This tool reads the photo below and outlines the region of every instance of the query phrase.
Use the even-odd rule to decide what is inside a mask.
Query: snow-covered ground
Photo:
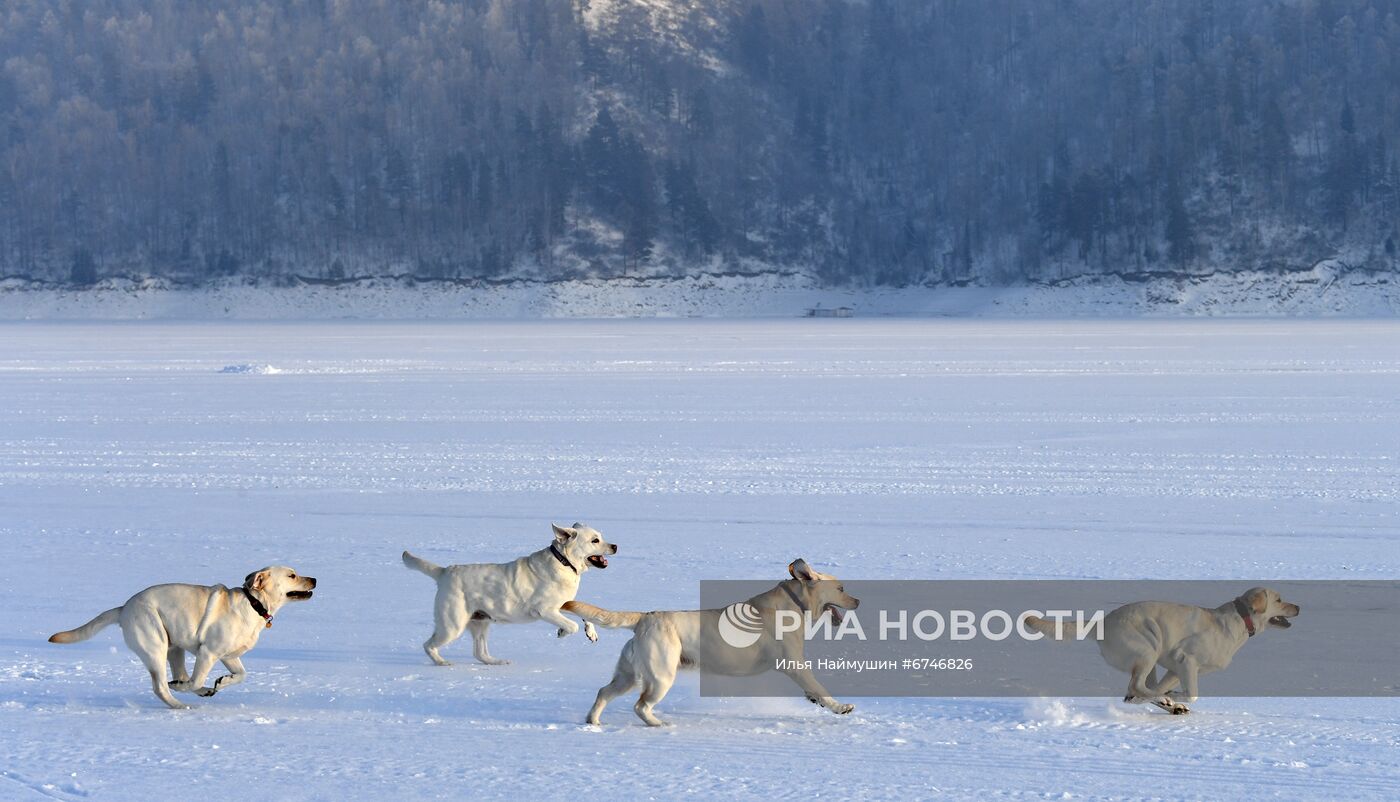
[[[1187,718],[1104,699],[860,699],[852,716],[834,717],[800,700],[701,699],[694,676],[681,680],[660,709],[676,726],[647,730],[620,699],[597,729],[579,723],[625,638],[556,640],[547,624],[496,628],[492,648],[512,666],[478,667],[462,641],[447,649],[456,666],[432,667],[418,646],[430,631],[431,582],[398,563],[404,546],[438,562],[510,559],[547,543],[549,521],[588,521],[622,546],[610,569],[586,574],[581,597],[618,609],[693,606],[700,578],[778,578],[798,555],[845,578],[1397,578],[1400,570],[1400,324],[1392,322],[1002,322],[861,320],[533,322],[436,324],[42,323],[0,324],[0,610],[0,797],[355,799],[472,798],[947,798],[1394,799],[1400,796],[1400,700],[1204,698]],[[247,659],[249,681],[179,714],[161,707],[116,629],[71,647],[44,640],[160,581],[232,582],[275,560],[321,579],[315,600],[286,610]]]
[[[907,316],[1012,317],[1400,317],[1400,275],[1351,271],[1333,262],[1322,262],[1310,270],[1286,273],[1249,271],[1190,277],[1082,277],[1054,285],[832,289],[804,275],[768,272],[749,275],[706,274],[682,278],[648,278],[543,282],[522,280],[474,286],[445,283],[409,284],[395,279],[371,279],[339,285],[307,284],[286,287],[230,282],[199,288],[177,288],[159,280],[106,279],[91,289],[73,290],[10,279],[0,280],[0,320],[84,319],[391,320],[491,320],[533,318],[793,318],[816,306],[852,308],[857,317]]]

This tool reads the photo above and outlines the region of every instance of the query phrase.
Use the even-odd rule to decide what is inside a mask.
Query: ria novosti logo
[[[752,646],[760,639],[762,632],[762,618],[758,609],[747,603],[740,602],[731,605],[722,610],[718,622],[718,630],[725,643],[735,648],[746,648]]]
[[[1102,641],[1104,637],[1105,610],[1027,610],[1016,612],[993,609],[981,613],[966,609],[942,611],[929,609],[918,611],[911,617],[908,610],[880,610],[874,632],[870,633],[854,611],[849,611],[838,619],[823,613],[813,616],[811,611],[772,610],[773,638],[782,641],[789,633],[800,632],[804,641],[816,638],[831,641],[851,640],[906,641],[969,641],[979,639],[996,642],[1015,635],[1028,642],[1046,638]],[[763,636],[764,617],[759,609],[744,601],[721,609],[717,624],[722,640],[733,648],[748,648]]]
[[[1400,611],[1400,580],[1268,580],[1268,589],[1324,617],[1286,637],[1257,636],[1279,625],[1239,611],[1241,589],[1261,585],[1261,580],[865,580],[858,584],[859,605],[834,616],[830,603],[839,585],[785,583],[775,588],[768,580],[700,580],[699,609],[708,611],[691,657],[701,669],[701,695],[742,697],[783,696],[795,692],[784,671],[804,668],[821,673],[826,688],[835,695],[988,697],[995,696],[1124,696],[1125,676],[1109,656],[1122,652],[1140,629],[1163,616],[1195,620],[1230,634],[1230,646],[1241,650],[1232,669],[1208,673],[1210,695],[1246,697],[1400,697],[1394,666],[1400,663],[1400,639],[1375,637],[1376,631],[1391,631]],[[737,665],[759,666],[761,650],[778,671],[737,677],[722,673]]]

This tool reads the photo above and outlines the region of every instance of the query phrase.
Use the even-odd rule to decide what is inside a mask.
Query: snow
[[[723,77],[727,77],[733,69],[715,50],[724,42],[728,28],[721,18],[736,15],[736,10],[728,0],[701,4],[681,2],[674,0],[590,0],[585,11],[585,22],[591,31],[616,31],[624,26],[623,20],[628,19],[652,36],[665,42],[680,56],[694,60]],[[633,34],[624,32],[628,39]]]
[[[226,374],[250,374],[273,375],[284,371],[271,365],[258,365],[243,363],[238,364],[224,366],[219,372]]]
[[[681,278],[647,277],[546,282],[521,280],[476,284],[369,279],[337,285],[307,283],[286,287],[230,282],[199,288],[181,288],[158,279],[107,279],[88,290],[63,289],[11,279],[0,281],[0,319],[323,320],[352,319],[411,320],[700,317],[707,318],[793,318],[816,306],[850,306],[862,317],[1186,317],[1393,317],[1400,314],[1400,280],[1390,274],[1342,269],[1327,260],[1309,270],[1286,273],[1249,271],[1198,276],[1081,277],[1056,284],[990,287],[829,288],[803,274],[778,272],[706,273]]]
[[[491,647],[512,666],[478,667],[462,641],[446,649],[455,667],[432,667],[418,646],[430,630],[432,583],[398,563],[403,547],[436,562],[507,560],[545,545],[550,521],[592,523],[622,548],[609,569],[586,574],[580,597],[619,610],[693,606],[700,578],[778,578],[798,555],[844,578],[1393,578],[1400,574],[1400,323],[1388,321],[1008,321],[860,320],[667,320],[416,323],[2,323],[0,328],[0,558],[9,568],[0,595],[0,799],[143,799],[175,789],[192,798],[348,799],[479,798],[712,798],[1393,799],[1400,795],[1400,701],[1393,699],[1234,699],[1205,697],[1187,718],[1105,699],[854,699],[856,712],[839,718],[796,699],[701,699],[696,677],[684,677],[659,708],[675,727],[644,729],[621,698],[595,728],[580,724],[597,688],[609,678],[624,632],[558,640],[546,624],[496,628]],[[69,647],[44,642],[157,581],[237,582],[252,568],[283,561],[320,580],[315,600],[285,609],[246,661],[249,680],[183,713],[163,709],[116,629]]]

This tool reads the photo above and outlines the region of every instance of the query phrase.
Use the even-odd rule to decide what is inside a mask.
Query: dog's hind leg
[[[204,682],[208,677],[218,657],[208,646],[202,646],[196,654],[192,676],[183,681],[175,681],[168,684],[175,690],[185,692],[191,692],[205,697],[214,695],[218,690],[213,687],[204,687]]]
[[[170,675],[172,680],[178,682],[188,681],[189,677],[186,662],[186,651],[176,646],[170,646],[167,652],[167,659],[170,670]]]
[[[1195,659],[1188,657],[1181,661],[1178,673],[1181,677],[1182,687],[1182,694],[1186,702],[1193,703],[1199,698],[1199,688],[1198,683],[1199,667]]]
[[[644,647],[640,645],[636,648],[637,659],[634,665],[640,667],[642,690],[634,707],[636,714],[649,726],[667,726],[667,722],[654,715],[654,708],[666,695],[674,683],[681,656],[681,643],[668,639],[661,641],[649,639]]]
[[[1151,686],[1156,684],[1156,667],[1155,662],[1149,662],[1145,660],[1133,664],[1130,670],[1130,680],[1127,692],[1124,698],[1124,702],[1138,704],[1149,702],[1162,695],[1153,691]]]
[[[175,699],[170,692],[166,679],[166,665],[170,650],[167,636],[163,626],[152,612],[145,616],[132,615],[131,620],[123,622],[123,636],[127,644],[138,656],[147,669],[151,678],[153,693],[171,709],[182,710],[190,707]]]
[[[649,678],[643,681],[643,688],[634,707],[636,714],[649,726],[657,727],[662,726],[668,726],[668,722],[657,717],[654,713],[654,708],[665,696],[673,685],[676,673],[672,670]]]
[[[1181,680],[1178,672],[1174,670],[1168,670],[1163,676],[1160,681],[1151,681],[1146,685],[1150,695],[1154,697],[1165,697],[1175,689],[1180,684]]]
[[[509,664],[510,660],[495,658],[489,653],[488,635],[491,619],[484,617],[473,616],[468,624],[473,640],[473,654],[478,661],[487,665],[502,665]]]
[[[1188,658],[1179,662],[1173,673],[1168,673],[1163,682],[1157,688],[1163,695],[1162,700],[1156,702],[1158,706],[1174,715],[1188,714],[1190,710],[1186,703],[1194,703],[1198,698],[1198,667],[1194,659]],[[1181,685],[1181,690],[1173,690],[1179,681]]]
[[[596,699],[587,716],[587,724],[599,725],[601,713],[608,703],[619,696],[628,692],[637,684],[637,678],[631,662],[631,641],[623,649],[616,667],[614,675],[610,683],[599,690]]]
[[[435,629],[433,634],[423,645],[425,653],[439,666],[450,666],[450,662],[441,656],[439,649],[456,640],[462,633],[468,624],[468,613],[462,605],[440,600],[435,606]]]
[[[1149,703],[1174,715],[1189,712],[1185,706],[1175,702],[1167,695],[1180,681],[1177,675],[1171,671],[1167,671],[1159,681],[1157,677],[1157,668],[1155,664],[1144,667],[1140,664],[1134,664],[1129,689],[1123,701],[1136,704]]]
[[[157,697],[172,709],[179,710],[189,709],[189,705],[181,703],[172,696],[166,680],[166,668],[158,658],[148,660],[144,654],[142,658],[151,677],[153,690]]]

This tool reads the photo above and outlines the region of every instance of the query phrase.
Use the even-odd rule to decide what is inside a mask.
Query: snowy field
[[[609,570],[588,572],[579,597],[620,610],[694,606],[700,578],[779,578],[798,555],[844,578],[1400,578],[1400,325],[1393,322],[941,322],[840,320],[744,322],[643,321],[438,324],[0,324],[0,609],[0,799],[264,798],[269,799],[559,798],[1394,799],[1400,796],[1400,699],[1209,699],[1184,718],[1104,699],[855,699],[856,713],[838,718],[799,700],[701,699],[696,677],[683,678],[659,709],[675,727],[644,729],[622,698],[595,729],[580,723],[628,633],[556,640],[547,624],[495,628],[491,647],[512,666],[478,667],[462,640],[446,650],[455,667],[432,667],[419,646],[430,630],[431,582],[399,564],[405,546],[438,563],[507,560],[546,545],[550,522],[588,521],[622,547]],[[115,628],[71,647],[44,641],[158,581],[233,582],[275,560],[322,580],[314,601],[286,609],[247,658],[249,681],[182,713],[165,710]]]

